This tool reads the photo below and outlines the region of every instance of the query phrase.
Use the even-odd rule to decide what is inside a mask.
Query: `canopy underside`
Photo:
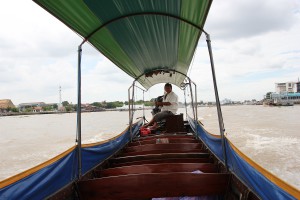
[[[63,1],[59,0],[33,0],[85,39],[92,45],[121,69],[135,79],[139,78],[138,82],[147,89],[158,83],[165,82],[169,82],[179,86],[184,80],[193,56],[201,31],[195,26],[203,28],[212,0],[104,0],[67,0]],[[149,76],[145,75],[159,69],[176,71],[180,73],[162,73],[158,75]]]

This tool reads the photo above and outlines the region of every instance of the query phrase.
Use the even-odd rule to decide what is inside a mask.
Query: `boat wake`
[[[245,154],[250,158],[263,167],[283,180],[288,183],[296,187],[296,188],[300,188],[300,158],[297,152],[300,152],[300,139],[295,137],[287,136],[262,136],[258,134],[249,133],[249,130],[244,130],[244,133],[237,135],[229,137],[232,142]],[[268,135],[268,132],[271,133],[274,131],[270,129],[268,130],[258,130],[264,132],[264,135]]]

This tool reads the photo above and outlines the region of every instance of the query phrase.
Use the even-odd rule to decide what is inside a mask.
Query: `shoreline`
[[[16,113],[10,112],[12,113],[0,113],[0,117],[12,116],[29,115],[38,115],[53,114],[61,114],[72,113],[76,113],[76,111],[63,111],[61,112],[28,112]],[[99,112],[112,111],[110,110],[102,110],[100,111],[82,111],[82,113],[89,112]]]
[[[36,115],[55,114],[61,114],[74,113],[78,113],[75,111],[63,111],[61,112],[50,111],[46,112],[28,112],[16,113],[12,112],[6,113],[0,113],[0,117],[16,116],[20,116],[25,115],[23,116],[32,115]],[[128,111],[128,108],[114,108],[112,109],[108,109],[89,111],[80,111],[83,113],[96,112],[100,112],[117,111],[124,112]],[[256,106],[273,107],[282,107],[280,106],[276,106],[256,104],[252,105],[234,104],[224,104],[226,105],[221,105],[221,107],[234,106]],[[198,107],[216,107],[216,105],[198,105]],[[137,108],[134,110],[144,110],[141,108]],[[145,110],[150,110],[153,108],[145,108]],[[300,104],[294,104],[294,106],[299,106]],[[286,106],[281,106],[284,107]]]
[[[53,111],[49,111],[47,112],[27,112],[17,113],[12,112],[4,113],[0,113],[0,117],[16,116],[20,116],[25,115],[23,116],[32,115],[38,115],[55,114],[61,114],[74,113],[78,113],[75,111],[65,111],[57,112]],[[114,109],[93,110],[95,111],[81,111],[81,113],[99,112],[117,111],[128,111],[128,109],[112,108]],[[138,108],[134,110],[142,110],[142,108]],[[145,108],[145,110],[149,110],[151,108]]]

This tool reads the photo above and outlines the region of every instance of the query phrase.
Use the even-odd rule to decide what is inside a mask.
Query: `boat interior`
[[[200,139],[196,137],[188,122],[183,120],[183,114],[168,117],[165,126],[159,131],[153,131],[149,134],[145,136],[138,134],[123,148],[88,173],[79,181],[51,197],[49,199],[116,199],[178,199],[182,198],[189,199],[248,199],[254,200],[259,198],[234,175],[228,172],[223,163],[218,160]]]

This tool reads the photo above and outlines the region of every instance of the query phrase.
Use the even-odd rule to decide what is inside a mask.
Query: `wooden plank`
[[[153,135],[145,137],[142,137],[136,138],[132,141],[140,141],[149,140],[157,138],[163,138],[161,137],[166,138],[194,138],[196,137],[192,135],[176,134],[178,135],[172,134],[161,134],[157,135]]]
[[[178,159],[189,158],[208,158],[210,154],[206,153],[163,153],[161,154],[150,154],[146,155],[128,156],[112,158],[109,160],[111,164],[112,163],[129,162],[144,160],[161,159],[180,158]]]
[[[120,156],[134,156],[141,155],[156,154],[173,153],[201,153],[199,152],[204,153],[205,151],[200,149],[188,150],[172,149],[169,149],[165,150],[160,150],[144,151],[140,151],[125,153],[121,153]]]
[[[197,163],[202,163],[207,162],[205,163],[212,162],[212,161],[209,157],[209,153],[167,153],[163,154],[149,154],[145,155],[129,156],[113,158],[109,160],[111,168],[112,167],[116,167],[120,166],[133,165],[147,164],[164,163],[181,163],[179,162],[186,163],[190,163],[190,162],[194,163],[199,162]]]
[[[151,173],[159,173],[180,172],[192,172],[198,170],[202,171],[204,173],[216,173],[217,171],[217,166],[211,163],[160,163],[158,164],[154,164],[136,165],[120,167],[112,168],[101,170],[95,171],[96,177],[115,176],[132,174]]]
[[[153,154],[172,153],[190,153],[205,152],[205,150],[202,150],[202,145],[198,143],[184,143],[182,144],[153,144],[137,146],[129,147],[125,148],[120,155],[123,156],[131,156],[138,155]]]
[[[211,163],[212,161],[211,159],[207,158],[171,158],[167,159],[159,159],[143,160],[127,162],[113,163],[109,166],[113,167],[117,167],[135,165],[141,165],[150,164],[167,163]]]
[[[161,135],[187,135],[187,132],[185,131],[179,131],[169,132],[165,132],[161,133],[163,132],[157,133],[154,131],[152,132],[148,135],[146,136],[141,136],[143,137],[147,137]]]
[[[161,150],[172,150],[176,149],[177,150],[181,150],[184,152],[194,150],[200,150],[202,147],[203,146],[199,143],[175,143],[173,144],[167,143],[165,144],[149,144],[136,146],[128,147],[124,148],[123,152],[129,153],[130,152],[140,152],[144,151]]]
[[[172,197],[189,196],[212,195],[218,195],[216,194],[224,195],[226,192],[230,176],[229,174],[217,174],[213,173],[209,174],[196,174],[182,172],[178,173],[169,173],[147,174],[139,174],[107,177],[78,182],[80,199],[92,200],[101,199],[138,199],[158,197]]]
[[[148,140],[133,142],[128,144],[129,147],[133,146],[137,146],[149,144],[157,144],[161,142],[160,140],[167,140],[169,144],[170,143],[199,143],[199,140],[197,140],[193,138],[171,138],[173,137],[169,138],[165,137],[166,138],[160,137],[162,138],[152,138]]]

